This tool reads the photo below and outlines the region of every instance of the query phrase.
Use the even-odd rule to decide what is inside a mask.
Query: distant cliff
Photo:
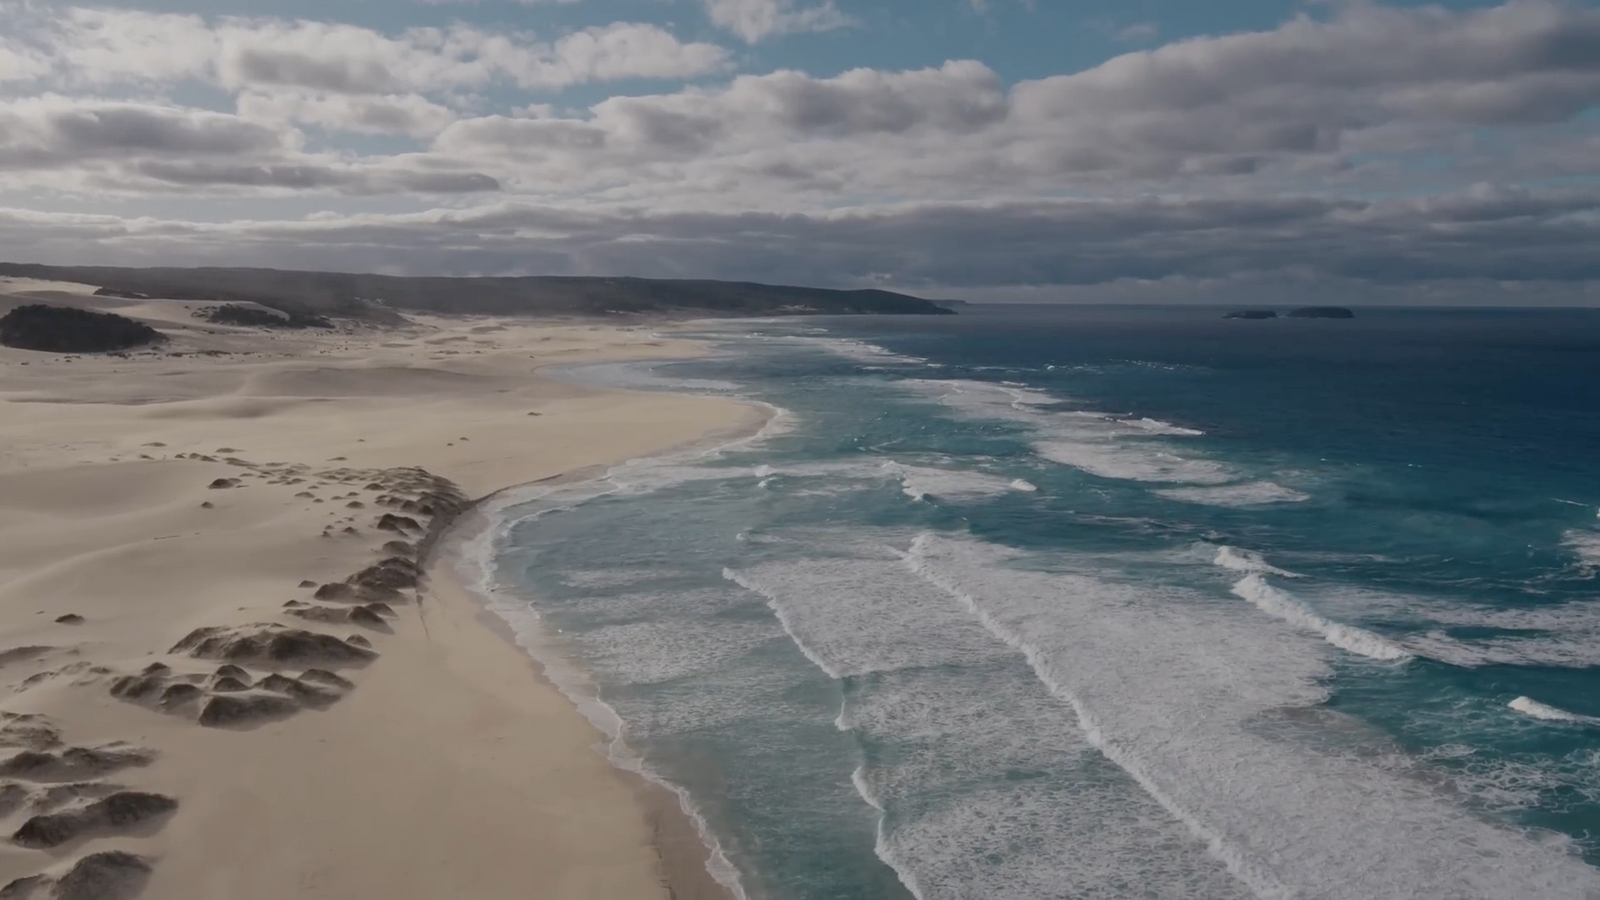
[[[0,275],[77,282],[101,286],[105,295],[151,297],[231,303],[252,302],[289,313],[394,321],[397,310],[469,314],[603,315],[622,313],[676,313],[706,316],[746,316],[880,314],[953,315],[954,311],[921,298],[877,289],[845,290],[703,280],[544,276],[522,277],[406,277],[364,274],[240,268],[153,268],[69,267],[0,263]]]

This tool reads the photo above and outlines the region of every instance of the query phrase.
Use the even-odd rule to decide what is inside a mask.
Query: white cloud
[[[125,82],[171,83],[191,79],[209,81],[233,91],[269,86],[352,94],[428,93],[507,82],[531,89],[557,89],[584,82],[641,78],[684,79],[719,71],[730,58],[725,48],[705,42],[684,43],[658,26],[623,22],[585,29],[550,42],[525,33],[492,33],[465,25],[412,29],[393,35],[347,24],[268,18],[225,17],[209,21],[198,16],[126,10],[71,8],[55,19],[32,15],[25,30],[35,43],[35,55],[56,59],[62,77],[79,84],[102,85]],[[11,57],[0,44],[0,66]],[[39,75],[37,63],[29,71]]]
[[[1160,186],[1293,185],[1313,178],[1326,185],[1380,171],[1371,154],[1453,153],[1484,125],[1510,129],[1567,121],[1600,97],[1600,11],[1530,1],[1470,14],[1352,7],[1328,23],[1299,18],[1271,32],[1190,40],[1118,57],[1085,72],[1017,83],[1008,91],[994,72],[974,60],[896,74],[861,68],[827,79],[790,71],[738,77],[724,87],[603,100],[583,114],[466,118],[443,131],[437,151],[475,160],[524,189],[575,194],[610,186],[608,196],[652,202],[742,203],[763,209],[869,199],[1031,196],[1075,189],[1122,191]],[[1581,155],[1565,153],[1568,170]],[[1581,148],[1582,135],[1564,144]]]
[[[237,97],[238,115],[247,120],[285,124],[298,122],[336,130],[370,134],[392,134],[426,138],[436,135],[457,119],[456,112],[419,95],[372,95],[314,94],[291,92],[246,92]]]
[[[50,63],[40,51],[0,35],[0,84],[10,81],[33,81],[47,74],[50,69]]]
[[[824,0],[819,5],[797,6],[795,0],[701,0],[708,16],[713,24],[738,36],[748,43],[756,43],[771,37],[792,33],[821,32],[849,26],[853,22],[835,7],[833,0]]]

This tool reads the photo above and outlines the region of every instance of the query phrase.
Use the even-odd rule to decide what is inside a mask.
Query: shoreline
[[[96,771],[72,774],[75,796],[51,787],[67,776],[0,773],[0,827],[10,833],[42,812],[74,811],[116,791],[140,798],[138,822],[94,828],[57,849],[0,845],[0,883],[38,892],[110,865],[119,891],[170,900],[257,900],[540,896],[549,900],[727,900],[703,864],[709,854],[673,795],[617,768],[593,748],[602,735],[540,671],[536,661],[506,637],[510,627],[440,568],[417,592],[405,577],[461,533],[460,501],[507,496],[507,489],[753,433],[765,417],[735,400],[576,386],[540,374],[543,366],[694,357],[702,347],[640,326],[490,317],[419,317],[403,329],[281,332],[197,322],[194,302],[149,301],[117,308],[160,329],[168,342],[128,356],[49,355],[0,347],[0,647],[0,766],[19,751],[95,761]],[[92,287],[54,283],[17,296],[97,309]]]
[[[645,459],[658,460],[692,454],[705,455],[760,439],[787,411],[759,401],[725,398],[727,402],[765,411],[765,415],[741,428],[712,431],[701,438],[623,460],[597,463],[536,480],[508,485],[476,499],[446,526],[423,563],[433,589],[439,589],[454,602],[472,604],[481,623],[524,656],[541,684],[561,694],[595,731],[594,749],[634,791],[652,831],[652,841],[661,862],[664,880],[674,900],[748,900],[739,875],[687,792],[651,772],[643,758],[629,749],[619,733],[620,719],[597,697],[581,696],[580,688],[551,673],[552,666],[569,667],[543,635],[524,635],[497,607],[496,589],[490,586],[493,547],[510,521],[499,517],[505,509],[538,499],[532,496],[516,497],[517,492],[537,486],[556,486],[597,480],[618,466]],[[598,704],[615,725],[602,724],[588,711]],[[620,746],[625,752],[621,758],[613,752]],[[714,869],[726,873],[720,879]]]

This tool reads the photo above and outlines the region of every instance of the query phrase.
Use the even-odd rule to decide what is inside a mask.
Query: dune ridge
[[[427,565],[450,522],[473,501],[498,489],[758,427],[763,412],[724,400],[589,390],[539,376],[541,365],[695,354],[697,347],[639,328],[524,319],[415,317],[397,329],[341,322],[334,330],[250,328],[206,321],[198,303],[94,295],[94,285],[0,279],[0,309],[40,301],[126,315],[155,327],[166,340],[123,355],[58,354],[0,348],[0,684],[0,897],[284,898],[707,898],[721,895],[676,798],[616,772],[593,748],[600,737],[446,571]]]

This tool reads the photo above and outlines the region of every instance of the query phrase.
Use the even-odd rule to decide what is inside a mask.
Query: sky
[[[886,289],[957,299],[1102,302],[1311,302],[1600,306],[1600,0],[1420,3],[1337,0],[130,0],[103,4],[0,0],[0,260],[109,265],[247,265],[406,274],[561,274],[707,278]]]

